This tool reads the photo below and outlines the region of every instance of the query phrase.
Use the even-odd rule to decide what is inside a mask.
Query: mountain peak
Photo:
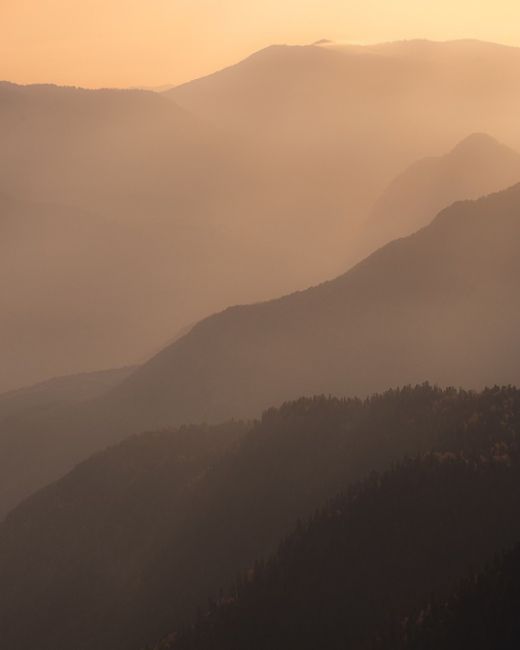
[[[458,143],[452,151],[452,153],[478,153],[487,150],[501,148],[503,145],[497,140],[488,134],[479,132],[476,132],[471,134]]]
[[[517,183],[520,179],[520,155],[516,151],[487,134],[477,132],[467,136],[445,154],[433,157],[422,158],[399,174],[378,199],[372,211],[372,246],[409,234],[430,223],[433,218],[445,208],[458,201],[472,199],[494,193]]]

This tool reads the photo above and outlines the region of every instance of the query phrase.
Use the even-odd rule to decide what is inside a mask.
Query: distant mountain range
[[[516,115],[520,107],[520,49],[472,40],[440,42],[413,40],[364,46],[339,45],[326,41],[304,46],[274,45],[222,70],[171,89],[164,94],[193,114],[241,135],[261,150],[276,152],[276,159],[286,159],[302,179],[324,189],[316,206],[322,216],[340,213],[349,218],[349,229],[343,231],[345,243],[359,224],[352,216],[361,217],[389,181],[411,164],[425,156],[439,156],[472,133],[489,133],[516,149],[520,149],[520,139],[516,125]],[[509,183],[484,189],[475,195],[452,198],[471,198],[504,188],[519,179],[515,178]],[[345,244],[344,260],[352,261]],[[380,244],[388,242],[381,237],[373,240]],[[431,219],[438,210],[430,212]]]
[[[289,650],[419,650],[490,647],[511,650],[518,635],[517,550],[501,555],[520,540],[520,392],[512,385],[520,383],[520,153],[520,50],[476,41],[409,41],[368,46],[340,45],[325,40],[303,47],[273,46],[217,73],[161,93],[0,84],[0,360],[0,647],[15,650]],[[473,616],[480,617],[473,634],[464,629]]]
[[[425,158],[416,162],[395,178],[378,199],[362,229],[361,236],[369,248],[378,247],[393,239],[408,235],[429,224],[440,211],[457,201],[477,198],[508,187],[520,181],[520,154],[485,134],[471,134],[445,155]]]
[[[347,146],[358,166],[369,162],[383,170],[391,155],[395,163],[416,159],[428,150],[446,149],[469,132],[491,132],[516,147],[520,146],[514,118],[520,102],[520,49],[471,40],[440,42],[413,40],[365,46],[344,46],[327,43],[304,46],[271,46],[226,69],[169,90],[165,94],[189,111],[254,137],[258,134],[272,146],[272,139],[280,139],[303,148],[335,139],[339,149]]]
[[[516,360],[520,345],[520,302],[517,289],[520,273],[520,263],[516,243],[520,235],[520,184],[510,189],[476,201],[459,202],[441,213],[429,226],[415,234],[385,246],[336,280],[270,302],[230,308],[195,325],[189,332],[139,368],[107,394],[83,404],[51,409],[44,416],[27,412],[2,425],[2,477],[5,484],[15,482],[16,490],[4,491],[3,513],[32,491],[59,476],[88,455],[132,433],[185,423],[214,422],[256,416],[265,408],[306,394],[365,395],[394,386],[428,380],[436,383],[477,388],[487,385],[517,383],[520,378]]]
[[[37,222],[41,212],[49,229],[36,238],[36,229],[2,233],[2,249],[20,250],[13,283],[4,288],[9,324],[19,322],[19,343],[13,348],[11,330],[0,352],[7,362],[0,384],[0,392],[55,376],[138,363],[183,326],[232,304],[255,302],[301,289],[338,275],[377,245],[386,243],[384,227],[367,245],[365,216],[390,180],[416,160],[442,154],[473,131],[490,133],[514,148],[520,148],[516,119],[520,107],[519,50],[473,41],[442,43],[414,41],[365,47],[321,43],[304,47],[272,46],[227,69],[162,93],[139,90],[90,90],[43,85],[22,86],[0,82],[0,196],[0,225],[5,213],[14,212],[20,221]],[[483,167],[476,170],[470,196],[446,190],[445,199],[468,198],[498,189],[500,177],[491,172],[486,183]],[[63,313],[73,325],[62,338]],[[51,225],[47,216],[54,211],[58,217]],[[20,299],[13,287],[20,281]],[[10,272],[0,264],[0,276]],[[50,268],[38,277],[43,264]],[[84,303],[77,297],[85,289]]]
[[[345,257],[343,249],[330,258],[322,252],[335,235],[315,220],[317,202],[310,206],[298,187],[250,146],[192,116],[159,94],[140,91],[97,91],[49,86],[20,86],[0,82],[0,227],[2,232],[0,266],[2,300],[6,322],[0,349],[4,364],[0,380],[0,392],[56,376],[139,362],[185,325],[233,303],[260,300],[299,288],[332,274]]]
[[[0,194],[0,292],[2,303],[2,334],[0,345],[2,368],[0,379],[0,392],[29,384],[34,380],[69,374],[72,369],[94,370],[125,359],[134,345],[137,337],[144,338],[139,319],[142,309],[152,309],[155,300],[144,295],[148,280],[140,276],[138,267],[139,251],[131,225],[118,223],[80,206],[22,200]],[[123,330],[123,324],[131,322],[133,326]],[[142,239],[143,248],[148,244]]]
[[[520,303],[516,289],[520,273],[520,263],[515,243],[520,235],[520,185],[483,199],[457,203],[440,214],[430,225],[415,234],[385,246],[338,279],[274,301],[232,308],[200,322],[185,336],[141,367],[109,396],[114,409],[131,415],[135,422],[142,416],[141,428],[152,419],[155,427],[171,422],[216,421],[235,416],[252,416],[271,404],[302,395],[325,393],[344,395],[365,394],[392,386],[429,380],[440,383],[477,387],[491,383],[514,383],[520,379],[514,351],[519,349]]]
[[[135,367],[123,368],[54,378],[29,387],[0,394],[0,423],[18,415],[32,411],[44,410],[57,405],[67,405],[79,403],[96,398],[107,392],[125,379],[134,371]]]
[[[0,133],[4,144],[0,159],[2,172],[0,190],[25,200],[81,205],[109,216],[118,208],[124,207],[127,220],[131,214],[143,217],[142,210],[155,211],[167,198],[179,200],[191,194],[188,183],[195,166],[200,166],[203,153],[204,161],[220,160],[217,141],[211,143],[212,131],[186,112],[155,93],[135,90],[94,90],[46,85],[21,86],[0,81]]]
[[[233,154],[211,129],[159,95],[142,91],[88,90],[50,86],[20,86],[0,82],[0,226],[2,230],[0,272],[6,329],[0,347],[5,363],[0,381],[0,392],[55,376],[136,362],[185,323],[206,313],[212,301],[190,298],[188,288],[196,292],[198,283],[207,283],[204,270],[188,272],[194,250],[207,251],[210,244],[218,253],[217,226],[207,214],[209,205],[215,200],[215,185],[223,192]],[[165,293],[176,304],[160,309]],[[184,298],[184,314],[180,306],[179,290]],[[212,306],[223,305],[217,298]]]

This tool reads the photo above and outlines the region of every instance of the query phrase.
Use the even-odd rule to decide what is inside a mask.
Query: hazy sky
[[[22,83],[43,82],[89,86],[107,86],[158,85],[181,82],[225,66],[271,43],[308,43],[324,37],[334,40],[370,42],[419,37],[441,39],[472,37],[520,46],[520,0],[0,0],[0,78]]]

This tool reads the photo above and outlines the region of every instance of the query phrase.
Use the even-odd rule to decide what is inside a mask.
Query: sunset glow
[[[477,11],[473,0],[439,0],[435,2],[420,0],[283,0],[265,0],[261,2],[242,0],[2,0],[0,10],[0,78],[20,83],[52,83],[90,87],[159,86],[187,81],[233,63],[254,51],[273,43],[304,44],[323,38],[351,42],[376,42],[420,37],[441,40],[470,37],[520,46],[520,5],[516,0],[480,1]]]

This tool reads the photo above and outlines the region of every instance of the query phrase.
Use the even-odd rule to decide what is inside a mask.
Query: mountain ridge
[[[477,457],[482,450],[517,441],[517,424],[520,417],[520,392],[512,388],[493,388],[480,393],[420,386],[392,390],[365,400],[313,397],[267,410],[258,422],[189,427],[137,435],[83,462],[62,479],[31,496],[0,524],[0,639],[3,645],[25,648],[96,650],[133,650],[159,639],[190,618],[209,596],[230,585],[237,571],[254,566],[255,561],[275,551],[281,538],[290,533],[298,519],[306,518],[331,498],[374,470],[383,471],[403,457],[435,451],[456,454],[461,448]]]
[[[338,278],[308,290],[263,303],[230,308],[198,323],[185,335],[141,366],[118,386],[94,401],[51,411],[47,417],[20,417],[3,426],[1,439],[6,444],[3,477],[17,486],[3,505],[4,513],[29,492],[61,475],[86,456],[135,432],[178,425],[253,418],[271,405],[313,394],[366,395],[397,385],[414,384],[429,380],[437,384],[476,388],[491,384],[517,384],[520,380],[515,359],[520,347],[520,305],[517,289],[520,267],[516,244],[520,236],[520,185],[476,201],[462,201],[441,212],[431,224],[411,236],[391,242]],[[21,457],[25,467],[33,467],[33,481],[24,487],[17,467]]]
[[[492,220],[493,205],[502,203],[501,216],[503,222],[514,229],[519,226],[517,214],[507,214],[510,201],[520,200],[520,184],[510,189],[473,202],[467,201],[459,202],[441,212],[430,225],[410,237],[393,242],[380,249],[342,276],[311,289],[259,305],[235,307],[203,321],[193,328],[189,335],[148,363],[114,391],[119,393],[148,373],[152,365],[166,363],[166,357],[172,357],[178,352],[181,358],[187,359],[184,350],[189,343],[198,340],[203,359],[208,357],[207,345],[213,343],[205,338],[214,323],[217,331],[228,331],[226,339],[221,341],[221,349],[238,353],[240,349],[235,338],[240,328],[244,344],[247,336],[247,353],[243,359],[246,364],[254,340],[247,334],[263,311],[272,308],[262,329],[255,344],[262,347],[269,330],[280,341],[289,336],[288,323],[298,322],[306,337],[300,344],[302,352],[312,333],[305,321],[314,322],[322,336],[337,330],[339,323],[338,319],[344,312],[339,302],[344,291],[355,291],[354,295],[359,302],[356,309],[373,310],[378,301],[389,308],[392,298],[374,284],[372,276],[374,270],[379,281],[383,279],[382,265],[387,267],[387,274],[391,272],[407,285],[409,293],[405,299],[417,298],[423,293],[422,301],[425,309],[428,301],[446,291],[443,301],[455,300],[453,281],[464,282],[473,282],[470,269],[466,268],[454,250],[453,235],[457,232],[457,238],[465,240],[463,231],[465,227],[480,229],[475,244],[485,249],[488,241],[498,248],[501,235]],[[442,247],[453,259],[453,280],[449,276],[446,269],[435,278],[435,285],[429,286],[434,279],[430,274],[434,269],[427,267],[418,250],[428,244],[428,237],[437,246]],[[418,278],[406,277],[399,268],[405,256],[410,256],[409,264],[420,264],[424,269],[423,286],[417,285]],[[492,262],[499,273],[505,272],[498,260],[493,260],[493,254],[483,250],[479,262]],[[320,315],[320,302],[322,298],[327,300],[327,311],[331,322],[327,324],[324,312]],[[504,244],[505,258],[514,253],[510,245]],[[315,370],[324,365],[323,359],[319,362],[317,357],[311,367]],[[322,385],[323,390],[314,392],[334,392],[333,386]],[[398,307],[397,296],[393,295],[393,313]],[[361,295],[356,285],[361,282],[365,291]],[[233,339],[237,346],[236,351],[228,347]],[[275,353],[283,356],[282,348],[277,345]],[[434,289],[435,294],[424,294],[424,289]],[[157,384],[152,392],[156,393],[162,388]],[[472,220],[472,211],[477,212],[478,218]],[[290,321],[285,321],[284,313],[290,314]],[[326,346],[320,348],[320,356],[325,352]],[[308,390],[317,389],[316,385],[309,386]],[[433,258],[427,264],[437,264]],[[224,363],[225,357],[221,356],[219,363]],[[248,373],[252,372],[254,366],[249,366]],[[277,401],[272,393],[270,401]],[[287,367],[292,367],[287,357]],[[447,238],[447,229],[452,231]],[[257,392],[261,387],[256,383]],[[283,396],[290,399],[290,395]]]
[[[443,209],[458,201],[476,199],[512,186],[520,181],[520,154],[486,133],[473,133],[460,141],[445,154],[423,158],[415,162],[398,175],[386,188],[374,204],[366,221],[361,236],[361,248],[372,248],[396,237],[403,237],[425,226]]]

